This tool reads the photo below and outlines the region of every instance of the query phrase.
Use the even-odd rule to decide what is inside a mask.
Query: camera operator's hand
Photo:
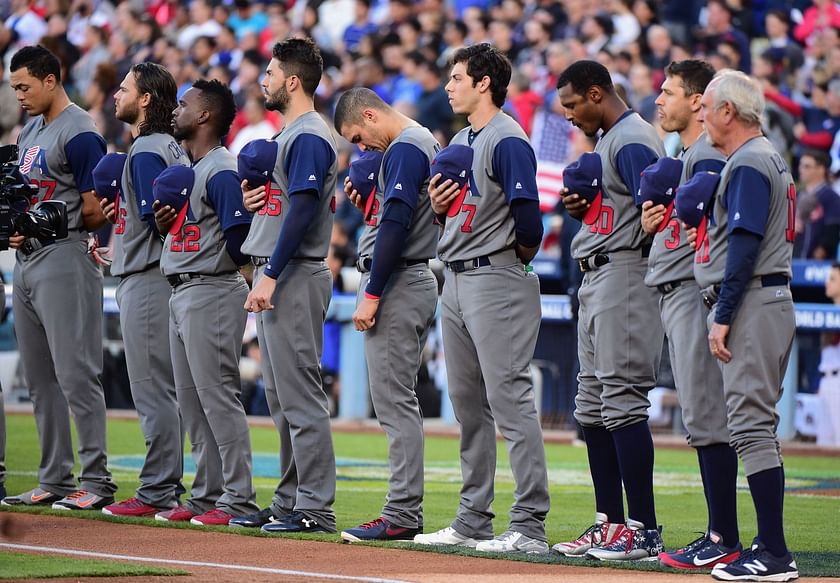
[[[99,200],[99,204],[105,216],[107,221],[112,224],[115,224],[116,220],[116,211],[115,213],[116,206],[115,202],[110,202],[107,198],[103,198]]]
[[[177,213],[170,205],[162,206],[158,200],[153,201],[153,209],[155,212],[155,222],[159,232],[163,237],[167,234],[177,218]]]
[[[9,237],[9,247],[12,249],[19,249],[23,244],[25,240],[25,236],[16,233]]]

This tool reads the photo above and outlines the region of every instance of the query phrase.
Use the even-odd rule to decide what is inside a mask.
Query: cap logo
[[[183,196],[186,196],[187,194],[187,188],[183,188],[185,189],[182,189],[180,194]]]
[[[515,189],[520,190],[523,188],[520,182],[517,182],[515,186]]]
[[[308,181],[317,181],[317,179],[315,175],[313,174],[311,174],[308,179]]]
[[[696,207],[697,210],[703,210],[704,208],[704,204],[701,200]]]
[[[236,210],[234,214],[235,217],[241,217],[242,215],[241,211],[240,210]]]
[[[401,183],[397,183],[394,188],[395,190],[399,190],[402,191],[403,189],[403,187]]]
[[[671,196],[673,193],[673,188],[670,187],[666,190],[665,195],[667,196]]]
[[[466,176],[466,171],[464,170],[462,170],[459,174],[458,176],[461,178],[465,178]]]
[[[110,186],[115,187],[117,186],[116,180],[112,180]]]
[[[733,221],[738,221],[741,217],[740,212],[736,212],[736,213],[733,218],[735,220]]]
[[[369,180],[373,180],[374,178],[374,173],[372,172],[368,175],[367,179]]]
[[[591,186],[596,187],[598,186],[598,179],[596,178],[592,180]]]

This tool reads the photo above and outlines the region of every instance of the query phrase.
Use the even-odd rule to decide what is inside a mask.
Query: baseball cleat
[[[190,523],[194,525],[205,526],[228,526],[229,522],[234,516],[220,509],[217,508],[196,516],[190,519]]]
[[[3,498],[1,503],[5,506],[36,506],[49,505],[62,499],[62,496],[55,494],[38,487],[16,496],[8,496]]]
[[[345,530],[341,532],[341,538],[347,542],[359,542],[375,540],[394,541],[413,541],[415,536],[422,533],[422,528],[401,527],[393,524],[383,517],[380,517],[372,521],[367,522],[357,527]]]
[[[240,528],[260,528],[266,524],[282,519],[287,513],[282,514],[274,512],[270,506],[258,512],[238,517],[231,518],[228,526]]]
[[[458,546],[462,546],[470,548],[475,548],[477,544],[482,541],[462,535],[451,527],[447,527],[438,531],[427,534],[419,534],[414,537],[413,542],[417,544],[428,545]]]
[[[545,554],[549,552],[548,544],[544,541],[529,537],[521,533],[509,530],[493,539],[478,542],[475,548],[477,551],[488,552],[511,553],[512,552],[530,554]]]
[[[645,529],[642,523],[628,518],[627,526],[612,544],[594,547],[586,552],[585,557],[593,559],[604,560],[639,561],[650,561],[657,560],[659,554],[663,549],[660,529]]]
[[[714,567],[711,574],[714,579],[726,581],[784,582],[799,578],[799,573],[795,561],[789,552],[783,557],[774,557],[759,540],[755,539],[751,548],[741,553],[739,558],[727,564],[719,564]]]
[[[595,547],[612,544],[621,534],[626,527],[621,523],[610,523],[606,514],[598,512],[596,512],[595,523],[586,530],[576,539],[572,541],[559,543],[552,546],[551,551],[562,556],[573,557],[583,557],[587,551]]]
[[[277,534],[296,533],[308,533],[333,532],[323,526],[315,519],[308,517],[301,512],[295,511],[288,515],[277,521],[271,522],[261,527],[262,532]]]
[[[730,563],[739,557],[742,550],[740,543],[731,548],[725,547],[722,543],[720,535],[712,531],[674,552],[663,552],[659,554],[659,560],[662,565],[686,570],[709,569],[720,563]]]
[[[169,522],[187,522],[197,515],[185,506],[180,505],[174,508],[156,513],[155,518],[156,521]]]
[[[91,510],[100,509],[114,503],[114,498],[100,496],[85,490],[78,490],[57,501],[52,504],[52,509],[61,510]]]
[[[101,510],[103,514],[115,516],[136,517],[141,517],[154,515],[160,511],[159,508],[149,505],[141,501],[137,497],[133,497],[126,500],[106,506]]]

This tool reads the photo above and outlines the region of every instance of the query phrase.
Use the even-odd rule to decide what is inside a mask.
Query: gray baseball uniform
[[[167,234],[161,257],[161,271],[175,284],[170,301],[169,340],[179,408],[189,435],[197,474],[187,506],[197,515],[216,507],[236,517],[258,511],[252,480],[252,460],[249,430],[244,409],[240,400],[241,385],[238,367],[247,315],[243,308],[248,292],[248,287],[225,247],[222,219],[226,226],[251,221],[243,206],[235,157],[220,145],[194,164],[195,182],[190,197],[188,218],[177,234]],[[225,209],[222,197],[230,207]],[[218,216],[226,211],[230,216]]]
[[[110,273],[120,277],[116,297],[120,311],[120,322],[132,395],[146,443],[147,452],[139,478],[141,483],[135,496],[144,503],[160,508],[174,507],[185,490],[181,482],[183,471],[183,434],[176,396],[169,342],[169,299],[173,290],[159,270],[162,242],[141,217],[152,205],[151,182],[166,166],[190,164],[188,157],[171,135],[158,133],[138,137],[131,145],[123,172],[113,236],[114,259]],[[144,184],[134,183],[142,173]]]
[[[602,159],[603,204],[601,214],[592,226],[583,225],[572,242],[573,255],[578,261],[597,254],[609,255],[609,262],[599,269],[584,273],[579,293],[578,351],[580,367],[575,417],[581,424],[615,430],[647,419],[649,403],[646,393],[654,386],[664,337],[658,318],[657,293],[646,286],[644,280],[647,269],[647,246],[630,180],[638,180],[639,170],[632,170],[633,176],[623,176],[618,157],[630,156],[629,168],[645,167],[655,160],[632,160],[632,156],[664,156],[664,149],[656,131],[637,114],[628,112],[598,140],[595,150]]]
[[[323,259],[328,252],[333,218],[332,204],[337,177],[337,159],[334,155],[321,181],[316,218],[305,235],[296,255],[279,274],[272,302],[274,309],[257,313],[257,323],[267,400],[272,417],[281,439],[281,480],[271,503],[276,517],[293,510],[298,511],[330,530],[335,530],[335,516],[332,506],[335,496],[335,459],[331,436],[328,402],[322,383],[319,366],[323,345],[323,324],[331,296],[331,274]],[[330,129],[317,112],[309,112],[296,119],[275,137],[278,144],[278,152],[268,196],[277,196],[276,205],[268,203],[254,215],[252,225],[241,251],[254,257],[259,266],[255,276],[255,283],[263,276],[268,259],[273,253],[290,206],[287,158],[296,140],[302,136],[313,135],[325,141],[335,155],[336,147]]]
[[[40,187],[39,200],[61,200],[67,203],[69,237],[36,250],[27,243],[18,253],[14,273],[13,301],[14,319],[23,370],[32,401],[41,444],[39,487],[55,494],[67,495],[76,490],[72,472],[74,464],[69,411],[73,412],[79,441],[80,481],[82,489],[104,497],[112,497],[116,487],[107,468],[105,400],[100,378],[102,371],[102,272],[88,253],[81,211],[82,203],[80,193],[93,190],[92,170],[106,150],[90,115],[72,104],[47,125],[42,116],[35,117],[23,129],[19,138],[21,171]]]
[[[669,344],[670,360],[685,426],[688,432],[688,443],[693,447],[701,447],[719,443],[728,443],[728,434],[722,376],[717,362],[708,349],[705,319],[707,313],[702,303],[700,289],[694,279],[693,264],[695,255],[693,245],[689,244],[681,222],[673,210],[663,231],[656,232],[651,250],[645,284],[658,288],[662,295],[659,300],[663,327]],[[682,184],[690,179],[695,172],[708,170],[720,172],[725,161],[724,155],[710,145],[704,133],[680,156],[683,162]]]
[[[384,209],[386,200],[392,197],[402,198],[402,184],[414,184],[413,177],[402,177],[398,175],[402,168],[414,169],[419,165],[425,169],[404,248],[401,254],[403,261],[391,275],[381,297],[375,326],[364,333],[365,350],[372,401],[379,422],[388,436],[390,477],[388,492],[382,514],[391,524],[408,528],[423,528],[422,504],[424,487],[424,455],[423,422],[415,390],[422,351],[437,307],[437,281],[425,261],[435,255],[439,230],[435,225],[428,194],[429,166],[440,146],[429,130],[420,126],[412,126],[403,130],[386,150],[375,196],[378,204],[374,208]],[[373,256],[374,244],[381,223],[377,219],[368,222],[359,244],[359,254],[363,261]],[[358,302],[363,298],[370,276],[367,272],[359,283]],[[392,157],[412,157],[402,165]],[[404,144],[413,146],[403,150]]]
[[[5,458],[6,448],[6,425],[5,418],[4,397],[2,389],[2,385],[0,385],[0,488],[4,487],[6,472]],[[0,277],[0,321],[2,321],[5,310],[5,287]]]
[[[530,369],[541,317],[538,277],[525,269],[515,253],[515,228],[508,201],[517,197],[536,199],[535,163],[526,134],[510,116],[499,111],[477,134],[464,127],[450,143],[470,145],[475,152],[468,190],[458,215],[446,220],[437,250],[448,267],[442,298],[442,326],[450,400],[461,427],[461,466],[463,481],[458,512],[451,526],[460,534],[477,539],[493,538],[492,511],[496,465],[496,425],[507,443],[516,487],[510,515],[510,529],[535,539],[546,541],[544,522],[550,505],[542,433],[536,410]],[[505,161],[506,175],[499,173],[501,159]]]
[[[775,406],[781,396],[782,384],[795,332],[795,316],[791,293],[785,281],[790,279],[795,213],[795,192],[792,178],[785,162],[765,137],[756,137],[746,143],[730,156],[723,170],[715,198],[713,227],[709,229],[708,244],[700,248],[694,267],[695,276],[701,288],[719,284],[724,280],[729,232],[741,228],[763,235],[754,271],[732,322],[727,339],[727,347],[733,355],[731,361],[721,365],[731,444],[742,459],[747,477],[782,464],[776,429],[779,421]],[[711,311],[707,321],[711,328],[715,312]]]

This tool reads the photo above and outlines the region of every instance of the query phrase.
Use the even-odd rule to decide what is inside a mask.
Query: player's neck
[[[184,139],[181,144],[188,152],[191,160],[195,162],[199,161],[215,148],[222,146],[220,139],[216,136],[208,135],[197,135],[189,139]]]
[[[389,117],[389,127],[387,131],[389,139],[389,143],[396,139],[406,128],[418,126],[420,125],[415,121],[401,113],[397,112],[393,112]]]
[[[756,127],[738,126],[733,126],[726,135],[727,139],[719,148],[725,156],[729,157],[740,148],[749,141],[762,135],[761,129]]]
[[[685,150],[695,144],[696,142],[704,132],[704,128],[702,124],[698,122],[691,122],[686,128],[679,133],[682,145]]]
[[[602,121],[601,128],[605,133],[609,131],[629,109],[625,103],[618,96],[607,96]]]
[[[283,114],[285,126],[289,126],[298,118],[307,113],[315,111],[314,100],[302,94],[299,98],[292,97],[288,110]]]
[[[54,120],[68,107],[73,104],[62,87],[59,87],[56,91],[56,95],[47,111],[43,115],[44,124],[49,124]]]
[[[486,100],[488,101],[481,101],[475,111],[474,111],[468,115],[468,120],[474,132],[477,132],[484,128],[499,112],[500,108],[496,107],[492,101]]]

